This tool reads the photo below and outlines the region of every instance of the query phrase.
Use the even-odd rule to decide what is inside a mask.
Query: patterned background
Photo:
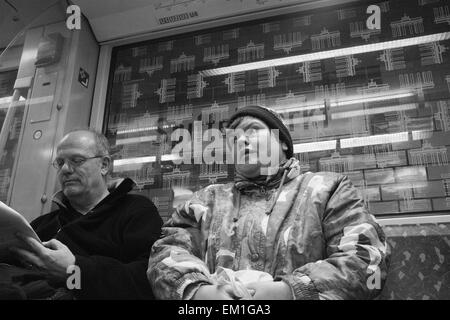
[[[386,283],[380,298],[385,299],[418,300],[424,300],[435,299],[446,300],[450,299],[450,271],[449,267],[450,249],[450,224],[433,224],[391,226],[384,228],[392,251],[391,261]]]
[[[233,177],[233,166],[174,165],[169,161],[161,161],[161,155],[169,154],[174,144],[167,139],[177,127],[186,127],[192,132],[192,120],[202,120],[204,129],[213,127],[222,129],[233,110],[252,103],[260,103],[277,109],[288,123],[295,144],[300,144],[303,151],[296,154],[305,171],[329,170],[347,174],[361,191],[367,204],[375,215],[427,212],[448,212],[450,207],[450,166],[448,162],[448,152],[450,145],[450,40],[360,54],[351,54],[341,57],[211,77],[201,77],[201,71],[243,63],[305,54],[446,32],[450,32],[450,14],[448,2],[441,0],[398,0],[377,2],[382,12],[381,31],[368,31],[365,26],[367,4],[359,3],[338,8],[334,7],[282,16],[115,48],[113,54],[105,127],[105,132],[116,150],[115,159],[155,156],[156,161],[136,166],[116,166],[114,176],[131,176],[137,182],[140,192],[152,198],[166,219],[173,204],[173,187],[181,187],[196,190],[209,183],[230,181]],[[393,252],[389,272],[381,299],[450,299],[449,265],[450,249],[450,224],[435,224],[388,226],[384,228]],[[0,200],[5,201],[23,113],[18,112],[9,133],[6,151],[0,159]],[[333,108],[324,107],[329,101],[364,95],[393,93],[400,89],[414,92],[412,97]],[[0,73],[0,98],[11,96],[16,71]],[[405,141],[382,143],[370,137],[384,134],[404,137],[401,132],[408,132]],[[308,150],[308,143],[323,145],[336,139],[336,147],[329,150]],[[311,110],[283,112],[291,104],[299,106],[325,105]],[[345,147],[345,139],[369,137],[359,147]],[[7,109],[0,109],[0,125],[4,118]]]
[[[450,32],[450,12],[445,1],[431,0],[378,2],[381,12],[381,30],[368,30],[365,25],[367,4],[359,2],[353,5],[327,8],[214,29],[114,48],[105,127],[109,139],[117,148],[117,160],[154,155],[156,161],[138,165],[116,165],[115,175],[135,178],[143,192],[155,201],[164,216],[172,206],[174,186],[196,190],[207,184],[232,180],[234,168],[224,165],[174,165],[169,161],[161,161],[160,155],[169,154],[176,142],[169,141],[171,132],[180,126],[192,130],[192,120],[202,120],[204,129],[213,127],[222,129],[233,111],[248,104],[259,103],[276,108],[287,122],[295,144],[301,144],[296,155],[302,162],[305,171],[329,170],[347,174],[361,191],[367,204],[376,215],[449,210],[450,206],[450,167],[448,161],[450,134],[450,81],[449,40],[436,41],[424,44],[358,54],[350,54],[353,46]],[[346,56],[209,77],[203,76],[202,71],[238,64],[330,50],[338,48],[350,48]],[[399,91],[411,93],[410,97],[331,108],[327,103],[357,96],[364,97],[380,94],[393,94]],[[288,105],[306,106],[323,105],[309,110],[283,112]],[[315,150],[309,143],[317,143],[326,150]],[[380,135],[389,136],[384,141]]]

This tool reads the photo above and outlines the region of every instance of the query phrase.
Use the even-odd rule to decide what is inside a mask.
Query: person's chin
[[[81,193],[80,189],[76,186],[66,186],[63,188],[63,192],[66,197],[71,197],[79,195]]]
[[[260,170],[260,166],[257,164],[239,164],[241,165],[237,165],[236,168],[237,172],[243,176],[250,179],[253,178],[259,177],[261,173]]]

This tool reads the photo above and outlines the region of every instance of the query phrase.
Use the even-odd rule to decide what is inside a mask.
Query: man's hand
[[[19,234],[16,236],[30,249],[28,250],[20,248],[12,248],[11,250],[17,254],[22,260],[36,267],[45,273],[51,278],[60,280],[64,280],[67,276],[67,268],[70,266],[75,264],[75,257],[66,245],[55,239],[45,242],[41,244],[36,240],[30,237],[25,237]]]
[[[234,299],[233,294],[232,287],[229,285],[202,285],[197,291],[192,298],[194,300],[232,300]]]
[[[282,281],[265,281],[263,282],[255,282],[247,284],[246,286],[249,291],[254,290],[253,299],[258,300],[293,300],[292,292],[290,286],[286,283]]]

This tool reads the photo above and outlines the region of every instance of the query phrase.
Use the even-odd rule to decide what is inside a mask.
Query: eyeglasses
[[[100,158],[104,156],[102,155],[98,155],[96,156],[90,157],[76,156],[64,159],[65,158],[57,158],[53,161],[52,165],[58,170],[61,170],[65,163],[67,163],[71,168],[75,168],[80,166],[90,159]]]

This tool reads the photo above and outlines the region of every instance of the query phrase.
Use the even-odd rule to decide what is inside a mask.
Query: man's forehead
[[[74,150],[78,150],[86,152],[92,151],[94,149],[95,143],[94,139],[91,134],[83,132],[73,132],[66,135],[60,142],[57,147],[58,151]]]

